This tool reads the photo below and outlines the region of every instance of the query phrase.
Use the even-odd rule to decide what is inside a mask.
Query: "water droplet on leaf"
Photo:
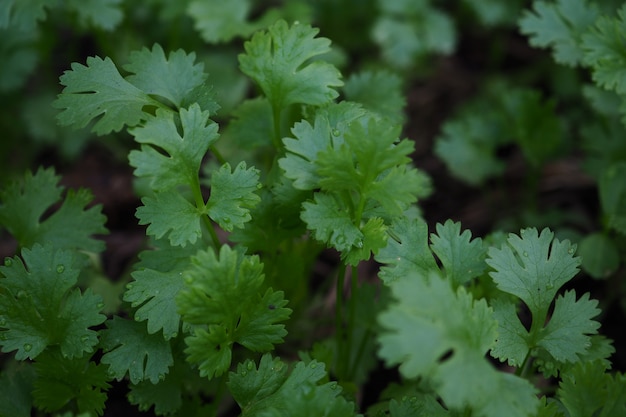
[[[364,244],[363,241],[359,240],[355,243],[355,246],[358,248],[363,248]]]
[[[310,365],[310,368],[315,369],[317,366],[318,365],[314,362],[313,361]]]
[[[165,378],[165,374],[162,373],[158,375],[158,379],[161,381],[163,381]]]
[[[337,388],[337,384],[336,382],[332,382],[330,386],[331,390],[335,390]]]
[[[241,375],[245,377],[247,375],[247,371],[245,370],[244,369],[241,373]]]
[[[529,256],[528,252],[524,251],[523,254],[524,257],[528,257]]]
[[[337,129],[333,129],[332,131],[332,135],[336,137],[340,135],[342,133]]]
[[[28,297],[28,293],[24,290],[19,290],[16,295],[16,296],[18,299],[22,299]]]
[[[24,351],[29,352],[32,350],[32,345],[27,343],[23,345],[23,347]]]
[[[105,304],[102,302],[99,302],[99,304],[98,302],[96,306],[99,310],[100,309],[104,308]]]
[[[83,335],[80,339],[82,343],[86,343],[90,339],[89,335]]]
[[[12,259],[7,257],[4,261],[4,265],[8,267],[12,266],[13,261]]]
[[[252,362],[248,362],[247,365],[247,369],[250,371],[254,369],[254,364]]]
[[[575,251],[576,250],[572,247],[571,246],[568,250],[568,254],[573,255]]]
[[[63,273],[65,270],[65,266],[61,264],[58,264],[56,268],[56,272],[59,274]]]

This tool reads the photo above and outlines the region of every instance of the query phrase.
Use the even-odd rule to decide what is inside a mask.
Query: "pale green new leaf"
[[[332,65],[323,61],[309,61],[313,58],[330,51],[330,41],[325,38],[315,38],[319,31],[307,24],[295,23],[290,28],[284,20],[279,20],[265,31],[256,32],[244,45],[246,53],[239,55],[240,69],[247,75],[257,82],[272,105],[275,112],[295,103],[321,105],[330,102],[339,95],[334,88],[343,85],[340,72]]]
[[[251,218],[250,212],[261,200],[257,192],[260,186],[259,179],[259,171],[253,167],[247,168],[246,163],[241,161],[232,172],[229,162],[225,164],[212,174],[210,183],[211,187],[211,193],[206,208],[209,217],[220,225],[224,230],[231,231],[235,228],[242,228]]]
[[[485,261],[486,251],[480,238],[471,240],[471,233],[468,229],[461,233],[461,224],[453,222],[452,220],[448,220],[442,225],[438,223],[436,227],[437,234],[430,234],[432,252],[436,254],[443,266],[447,278],[451,280],[455,285],[462,285],[468,281],[481,275],[486,267]]]
[[[584,63],[592,68],[592,76],[596,84],[608,90],[613,90],[619,94],[626,94],[626,87],[625,76],[626,56],[623,49],[623,45],[626,40],[626,6],[622,6],[617,12],[618,17],[601,16],[590,29],[582,37],[582,47],[584,51]]]
[[[0,343],[3,352],[17,351],[15,357],[19,360],[35,358],[49,346],[59,346],[62,353],[69,358],[81,357],[84,352],[93,352],[94,347],[98,342],[96,332],[90,328],[103,322],[107,318],[99,312],[103,306],[101,297],[95,295],[88,289],[83,295],[75,286],[80,272],[74,251],[36,244],[30,249],[26,248],[22,250],[22,257],[7,258],[0,269]]]
[[[105,353],[100,362],[109,365],[109,375],[119,381],[128,373],[131,383],[136,384],[147,379],[154,385],[165,377],[173,363],[173,359],[170,344],[160,335],[151,335],[147,333],[145,324],[117,317],[107,322],[107,329],[101,332],[101,345]]]
[[[158,109],[155,117],[150,117],[144,125],[130,130],[136,141],[142,144],[140,151],[134,150],[130,152],[129,157],[130,164],[135,167],[134,175],[149,179],[151,188],[156,191],[166,191],[178,185],[185,185],[192,187],[197,183],[201,163],[210,146],[218,139],[218,125],[210,120],[208,111],[202,111],[198,104],[194,104],[188,109],[180,109],[180,127],[182,134],[180,132],[172,112]]]
[[[123,78],[110,58],[88,57],[86,66],[78,63],[73,63],[70,70],[64,72],[60,79],[60,83],[66,87],[52,105],[62,111],[58,116],[59,123],[64,126],[72,126],[78,128],[84,127],[93,120],[97,119],[92,129],[100,136],[115,131],[119,131],[125,126],[135,126],[147,118],[148,114],[143,111],[144,106],[156,106],[160,104],[145,93]]]
[[[581,64],[583,60],[583,51],[581,47],[581,37],[595,21],[599,13],[597,6],[592,2],[584,0],[557,0],[556,2],[534,1],[533,6],[533,11],[526,10],[519,22],[520,31],[530,37],[529,42],[532,46],[543,48],[552,48],[556,62],[571,66],[576,66]]]
[[[189,243],[194,244],[202,234],[200,219],[203,214],[200,210],[187,200],[175,188],[167,191],[155,194],[153,197],[144,197],[142,200],[143,206],[138,207],[136,211],[136,215],[139,220],[139,224],[148,226],[146,233],[158,239],[167,236],[172,246],[185,246]]]

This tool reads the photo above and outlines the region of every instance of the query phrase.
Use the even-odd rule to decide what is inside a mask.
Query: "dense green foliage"
[[[612,368],[615,347],[602,332],[603,301],[573,286],[575,279],[611,284],[616,299],[626,300],[622,282],[626,245],[626,108],[625,7],[610,1],[535,1],[527,8],[519,1],[463,1],[453,2],[394,0],[338,0],[270,2],[201,0],[91,1],[0,0],[0,85],[3,132],[0,196],[0,230],[15,249],[0,267],[0,417],[105,415],[112,386],[123,387],[129,409],[176,416],[404,416],[557,417],[626,415],[626,376]],[[442,125],[433,150],[453,176],[479,193],[502,180],[507,168],[501,153],[515,149],[527,167],[524,206],[480,238],[450,218],[430,231],[419,202],[438,191],[427,173],[414,163],[415,142],[405,137],[407,88],[417,79],[430,76],[434,56],[454,53],[467,26],[489,33],[521,32],[532,46],[549,50],[528,74],[504,75],[496,65],[472,96]],[[137,224],[145,226],[145,242],[133,265],[115,280],[104,277],[100,264],[108,221],[89,190],[63,188],[57,168],[40,166],[34,157],[52,148],[68,164],[94,142],[122,156],[133,169]],[[550,216],[536,203],[542,171],[551,161],[576,156],[598,191],[598,218],[579,220],[564,209]],[[66,32],[92,45],[87,57],[71,44],[71,62],[52,61]],[[321,253],[337,254],[336,269],[313,283],[313,268]],[[374,398],[364,398],[381,368],[392,369]],[[363,273],[363,265],[376,266],[376,274]]]

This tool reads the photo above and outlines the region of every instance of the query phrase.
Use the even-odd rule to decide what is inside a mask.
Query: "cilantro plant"
[[[336,63],[332,41],[308,21],[333,9],[329,2],[285,4],[275,9],[254,10],[250,1],[216,2],[189,1],[161,9],[163,15],[186,16],[202,40],[214,43],[245,39],[235,58],[250,95],[222,106],[224,87],[207,71],[201,49],[175,48],[154,40],[125,53],[95,56],[66,65],[53,106],[61,129],[86,129],[104,142],[119,138],[133,174],[137,203],[135,218],[146,234],[140,252],[119,283],[103,279],[99,260],[105,248],[106,207],[93,203],[90,190],[60,186],[62,178],[54,168],[40,168],[6,182],[0,190],[0,225],[16,249],[0,267],[0,417],[108,415],[115,391],[123,391],[128,408],[157,415],[326,416],[618,416],[626,413],[626,377],[612,368],[613,342],[601,333],[602,302],[573,286],[581,266],[593,276],[607,269],[606,259],[593,259],[595,245],[611,248],[617,265],[622,254],[614,233],[624,233],[623,160],[585,142],[590,151],[588,167],[597,181],[606,230],[584,238],[579,246],[548,228],[524,227],[477,237],[451,218],[430,227],[419,203],[433,193],[433,179],[414,162],[415,142],[404,137],[406,72],[428,52],[452,53],[456,40],[453,18],[429,2],[368,2],[367,10],[380,10],[381,16],[367,19],[387,65],[350,70]],[[503,174],[505,165],[497,154],[502,147],[517,146],[529,166],[529,200],[535,192],[544,166],[569,148],[555,100],[529,87],[511,88],[507,82],[495,82],[444,125],[434,150],[453,172],[477,188]],[[596,129],[620,129],[622,90],[615,27],[622,27],[624,8],[612,17],[600,15],[601,8],[574,0],[554,3],[536,2],[518,23],[533,45],[555,48],[557,63],[589,67],[595,84],[586,90],[598,113]],[[109,29],[121,21],[121,1],[93,1],[87,9],[10,1],[1,7],[0,28],[17,31],[33,26],[54,11],[75,13],[79,23]],[[462,9],[486,26],[511,24],[520,2],[502,6],[463,1]],[[332,270],[313,278],[319,256],[334,256]],[[392,376],[368,399],[370,387],[384,370]],[[614,108],[604,103],[602,87],[612,94]],[[546,24],[559,20],[559,31],[546,33]],[[494,107],[493,113],[471,111],[480,106]]]

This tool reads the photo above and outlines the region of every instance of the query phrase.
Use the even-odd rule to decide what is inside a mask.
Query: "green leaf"
[[[126,78],[126,80],[147,94],[154,95],[167,99],[178,109],[190,106],[195,102],[189,98],[199,94],[210,97],[211,93],[210,88],[206,83],[207,75],[204,71],[204,63],[195,63],[195,53],[187,54],[181,49],[169,53],[167,59],[162,48],[159,44],[154,44],[152,50],[144,48],[140,51],[133,51],[130,55],[129,63],[123,66],[126,71],[134,73]],[[220,108],[212,99],[200,106],[203,111],[214,113]]]
[[[332,104],[317,111],[315,117],[313,125],[305,120],[296,123],[291,130],[293,137],[284,138],[283,142],[287,151],[286,155],[279,160],[279,165],[285,172],[285,176],[293,181],[293,187],[302,190],[313,190],[320,187],[319,183],[321,176],[318,172],[318,155],[322,152],[337,148],[344,141],[343,136],[348,129],[351,123],[367,115],[366,111],[359,105],[354,103],[343,102],[336,104]]]
[[[0,28],[6,28],[10,26],[19,28],[24,31],[31,31],[35,29],[38,21],[46,20],[46,9],[56,7],[55,1],[41,0],[32,0],[28,1],[20,0],[5,0],[0,6]]]
[[[290,374],[288,366],[278,358],[272,358],[270,354],[266,354],[261,357],[258,368],[251,359],[237,365],[237,372],[230,372],[227,384],[235,400],[239,405],[242,411],[242,416],[278,416],[298,414],[308,416],[354,416],[354,404],[346,401],[340,394],[342,389],[334,382],[330,382],[320,385],[319,381],[326,377],[325,365],[316,361],[305,363],[301,361],[296,363]]]
[[[626,63],[626,56],[621,46],[626,40],[626,32],[624,28],[626,21],[626,7],[622,6],[617,12],[617,17],[603,16],[599,17],[587,32],[582,36],[582,47],[584,51],[584,63],[592,68],[592,77],[595,83],[607,90],[613,90],[619,94],[626,94],[626,82],[624,82],[624,67]]]
[[[605,372],[604,367],[597,362],[590,362],[582,361],[577,363],[570,373],[563,375],[557,394],[565,407],[569,412],[569,417],[583,417],[595,415],[605,417],[617,417],[626,414],[626,377],[622,374],[610,375]]]
[[[504,300],[496,299],[492,301],[491,305],[494,310],[494,317],[498,323],[498,337],[495,345],[491,350],[491,356],[507,362],[510,366],[521,367],[526,359],[529,351],[529,342],[530,338],[529,333],[519,319],[517,312],[517,308],[515,304]]]
[[[0,390],[0,414],[4,417],[31,417],[32,397],[33,383],[36,377],[33,366],[29,363],[23,362],[18,364],[17,362],[7,361],[3,366],[2,374],[0,372],[0,386],[2,386],[2,390]]]
[[[348,252],[354,247],[358,248],[363,246],[363,234],[360,229],[354,225],[349,212],[341,206],[337,199],[330,195],[322,192],[314,194],[314,202],[307,202],[303,203],[303,210],[301,214],[302,219],[314,233],[315,239],[325,243],[341,252]]]
[[[93,26],[110,31],[116,28],[122,20],[124,16],[123,11],[119,8],[123,0],[67,0],[63,5],[76,13],[81,24],[86,27]]]
[[[452,220],[447,220],[444,225],[437,224],[436,227],[437,234],[430,234],[432,252],[436,254],[443,266],[446,273],[446,277],[455,285],[462,285],[472,279],[481,275],[486,267],[485,261],[486,251],[480,238],[471,240],[471,233],[468,229],[461,233],[461,224],[453,222]]]
[[[581,65],[583,58],[583,51],[581,47],[581,37],[595,21],[599,13],[597,6],[592,2],[584,0],[558,0],[554,3],[543,1],[533,1],[533,11],[526,10],[519,22],[520,32],[529,36],[529,45],[542,48],[551,48],[556,62],[562,64],[573,66]]]
[[[102,415],[104,410],[107,397],[106,390],[110,387],[105,367],[90,360],[88,356],[73,359],[65,357],[57,352],[46,352],[37,358],[35,365],[37,376],[34,383],[33,396],[35,405],[42,410],[50,412],[57,411],[61,409],[72,402],[80,413]]]
[[[159,239],[164,236],[167,236],[172,246],[185,246],[189,243],[194,244],[202,234],[200,219],[203,214],[198,208],[191,203],[175,189],[155,194],[154,197],[144,197],[142,200],[143,206],[137,208],[136,215],[139,220],[140,225],[148,225],[146,233]]]
[[[177,296],[176,301],[183,320],[187,323],[194,325],[192,335],[186,338],[188,360],[199,365],[200,375],[211,377],[222,375],[230,365],[232,344],[238,343],[253,351],[264,351],[271,350],[275,344],[281,343],[287,333],[283,324],[277,324],[287,319],[292,311],[285,306],[282,292],[274,292],[270,289],[262,293],[263,279],[263,266],[257,256],[246,256],[224,244],[220,250],[219,257],[211,250],[202,251],[192,258],[193,266],[185,275],[186,285]]]
[[[556,299],[553,312],[549,322],[541,332],[537,345],[546,349],[557,362],[574,362],[578,360],[580,355],[584,354],[591,345],[590,335],[597,333],[600,323],[592,319],[601,313],[597,307],[598,301],[589,299],[589,293],[584,294],[580,299],[576,300],[575,290],[565,292]]]
[[[77,262],[74,252],[37,244],[31,249],[22,249],[22,257],[6,258],[4,266],[0,266],[0,316],[3,323],[0,327],[0,341],[3,353],[17,350],[16,359],[21,360],[28,358],[33,359],[43,352],[49,346],[58,345],[63,355],[69,358],[80,357],[85,352],[92,352],[94,347],[98,343],[96,332],[88,328],[103,323],[106,317],[99,313],[102,306],[101,298],[88,290],[83,294],[75,286],[80,271],[76,266]]]
[[[184,285],[182,274],[191,264],[190,258],[199,249],[201,245],[171,246],[162,241],[157,241],[155,250],[145,250],[139,254],[140,262],[135,265],[135,269],[131,274],[134,280],[126,286],[127,290],[124,294],[124,301],[131,303],[131,307],[138,308],[134,317],[136,321],[147,320],[147,328],[149,335],[162,330],[164,339],[168,340],[177,336],[179,331],[180,319],[175,300],[177,295]]]
[[[390,124],[403,124],[405,116],[403,111],[406,103],[402,88],[402,80],[398,75],[386,70],[381,70],[377,71],[364,71],[353,75],[345,82],[344,91],[347,100],[358,102],[364,105],[365,108],[382,116],[388,120]]]
[[[371,217],[361,226],[360,230],[363,236],[362,241],[357,241],[355,246],[350,248],[350,252],[342,253],[342,257],[347,264],[355,266],[360,262],[365,260],[369,260],[372,254],[376,255],[380,249],[386,246],[388,238],[387,229],[383,219],[378,217]]]
[[[322,61],[308,61],[315,57],[330,51],[330,40],[315,37],[319,31],[306,24],[295,23],[290,28],[284,20],[279,20],[265,31],[256,32],[250,41],[245,42],[244,46],[246,53],[239,55],[240,70],[257,82],[272,105],[275,112],[295,103],[321,105],[330,102],[339,95],[333,87],[339,87],[343,85],[340,72],[332,65]]]
[[[443,408],[433,396],[415,396],[410,398],[406,397],[399,401],[392,399],[389,403],[389,415],[393,417],[448,417],[452,414]]]
[[[457,410],[469,408],[476,411],[477,415],[496,417],[504,414],[525,417],[532,415],[536,409],[535,389],[528,381],[497,371],[484,357],[486,351],[492,347],[497,337],[497,323],[485,300],[476,300],[461,286],[455,292],[448,281],[433,271],[426,275],[414,273],[390,285],[395,300],[378,318],[383,330],[378,339],[380,345],[379,356],[389,365],[399,364],[400,373],[406,378],[427,378],[448,407]]]
[[[597,232],[585,236],[578,246],[578,255],[582,258],[582,262],[581,266],[583,270],[594,278],[599,279],[609,278],[618,268],[620,264],[620,257],[618,249],[614,241],[605,234]]]
[[[43,244],[50,243],[56,248],[77,249],[98,252],[104,249],[104,242],[93,238],[93,234],[103,234],[108,233],[104,225],[106,219],[101,213],[101,204],[85,209],[92,199],[92,195],[90,191],[83,189],[77,191],[69,190],[66,195],[62,205],[44,220],[41,219],[51,207],[59,202],[64,188],[58,186],[59,177],[55,175],[54,170],[40,168],[33,176],[29,171],[25,174],[23,182],[15,182],[9,185],[0,192],[0,222],[18,241],[22,247],[30,247],[37,243]]]
[[[3,64],[0,67],[0,92],[4,93],[17,90],[19,88],[23,87],[35,68],[39,59],[39,55],[36,46],[37,35],[35,31],[21,30],[12,27],[8,28],[2,28],[1,17],[0,18],[0,35],[2,39],[0,46],[0,60]],[[0,5],[0,16],[2,15],[2,5]]]
[[[231,165],[226,163],[212,174],[210,183],[211,187],[211,194],[206,206],[209,217],[220,225],[224,230],[231,231],[235,228],[241,228],[251,219],[250,212],[260,201],[260,197],[256,193],[260,187],[258,170],[252,167],[248,168],[245,162],[240,162],[231,173]]]
[[[93,120],[97,119],[92,130],[99,135],[120,131],[124,126],[135,126],[147,118],[148,114],[143,111],[144,106],[159,106],[159,103],[123,78],[110,58],[88,57],[86,66],[78,63],[73,63],[70,70],[64,72],[60,79],[60,83],[65,87],[52,106],[62,110],[58,117],[59,123],[64,126],[72,126],[76,128],[83,128]]]
[[[533,315],[533,319],[543,322],[548,309],[558,290],[577,273],[581,258],[573,256],[577,247],[566,240],[562,242],[557,239],[552,240],[555,234],[548,229],[543,229],[540,235],[535,228],[522,229],[519,236],[511,233],[508,237],[507,243],[500,248],[491,247],[488,252],[487,264],[495,270],[489,273],[500,290],[519,297],[530,309]]]
[[[201,111],[199,104],[194,104],[188,109],[180,109],[180,127],[183,131],[181,135],[173,114],[164,110],[158,109],[155,117],[150,117],[144,125],[130,130],[136,141],[142,144],[140,151],[134,150],[130,152],[129,157],[130,164],[136,168],[134,172],[136,176],[149,179],[151,188],[156,191],[166,191],[178,185],[187,185],[192,188],[197,183],[201,163],[210,146],[218,139],[218,125],[209,119],[209,111]]]
[[[379,275],[382,280],[387,284],[397,280],[401,280],[413,273],[425,273],[437,269],[437,265],[428,245],[428,227],[425,221],[421,219],[411,219],[403,217],[398,219],[394,222],[389,230],[391,237],[385,247],[381,249],[375,258],[379,262],[385,265],[381,268]]]
[[[216,0],[210,0],[206,1],[191,1],[187,9],[187,14],[193,18],[195,29],[200,32],[203,39],[210,43],[227,42],[238,36],[246,37],[254,31],[255,27],[248,22],[247,18],[250,12],[251,4],[250,0],[232,0],[227,2]]]
[[[101,332],[101,345],[105,353],[100,362],[109,365],[108,374],[119,381],[128,373],[131,383],[136,384],[147,379],[154,384],[164,379],[173,363],[173,359],[170,344],[159,335],[148,335],[144,324],[118,317],[115,317],[107,322],[107,329]]]

